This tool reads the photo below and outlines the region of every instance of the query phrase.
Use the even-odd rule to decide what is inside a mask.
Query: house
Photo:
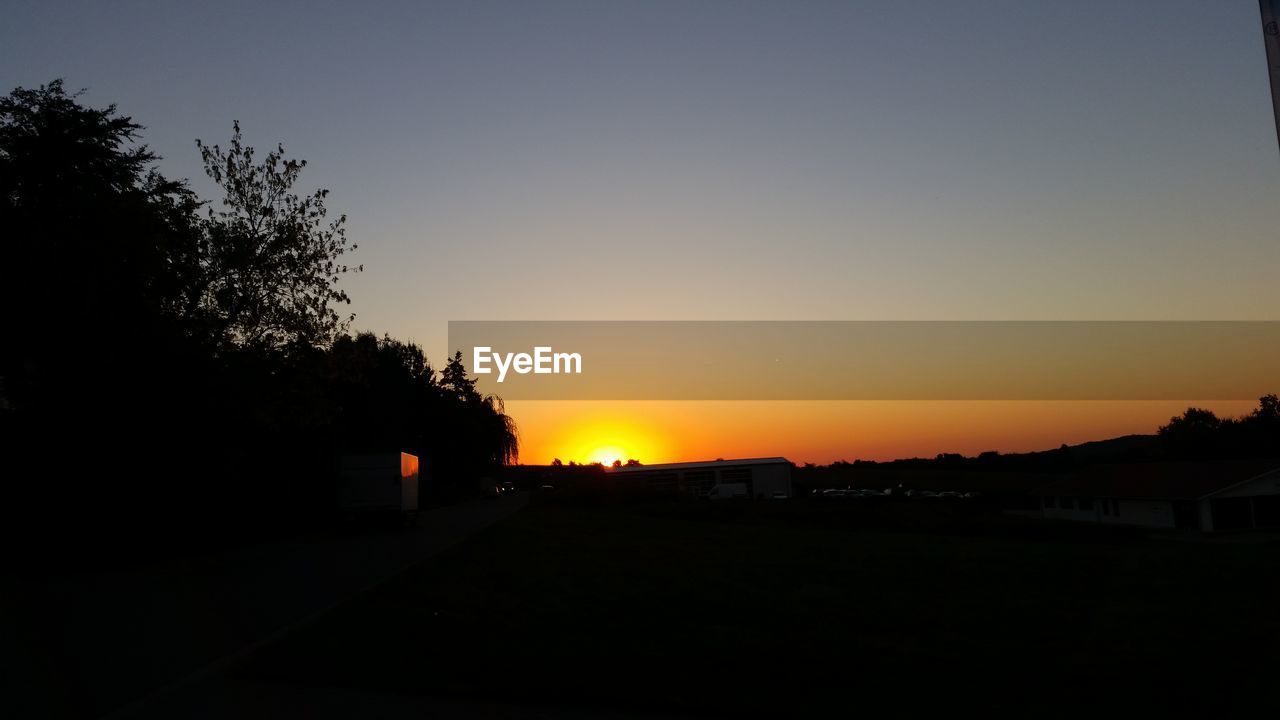
[[[1272,527],[1280,528],[1280,460],[1265,461],[1171,462],[1101,465],[1088,467],[1041,487],[1038,492],[1042,517],[1094,523],[1162,528],[1193,529],[1205,532]]]
[[[748,498],[772,498],[779,494],[790,498],[792,494],[791,479],[792,462],[783,457],[772,457],[675,463],[616,467],[605,469],[619,482],[640,485],[649,490],[664,492],[682,492],[699,497],[706,497],[711,489],[717,485],[745,484]]]

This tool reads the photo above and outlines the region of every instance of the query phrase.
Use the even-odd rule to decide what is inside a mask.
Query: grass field
[[[957,713],[968,710],[1060,716],[1121,711],[1203,716],[1278,706],[1275,680],[1280,669],[1280,541],[1194,542],[1003,520],[983,515],[882,507],[749,502],[726,503],[534,503],[523,512],[258,654],[242,672],[259,679],[471,697],[520,703],[607,705],[676,712],[740,714],[790,711],[814,715],[874,708],[878,714]]]

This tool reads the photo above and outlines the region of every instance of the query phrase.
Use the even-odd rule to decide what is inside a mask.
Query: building
[[[784,457],[773,457],[692,462],[607,468],[607,472],[620,483],[641,485],[650,490],[675,493],[682,492],[698,497],[705,497],[715,485],[745,484],[748,498],[773,498],[778,492],[788,497],[792,496],[791,477],[792,463]]]
[[[1044,518],[1159,528],[1198,530],[1205,532],[1259,528],[1280,528],[1280,461],[1137,463],[1093,466],[1048,484],[1038,490],[1041,514]]]

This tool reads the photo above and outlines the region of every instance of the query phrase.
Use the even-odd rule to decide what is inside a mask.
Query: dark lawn
[[[836,708],[898,712],[989,710],[1057,715],[1128,710],[1193,715],[1280,706],[1280,541],[1216,543],[1147,539],[1131,533],[967,517],[886,504],[882,507],[746,502],[728,503],[575,505],[543,501],[259,654],[242,670],[250,676],[301,683],[476,697],[522,703],[617,705],[656,710],[734,713],[797,710],[820,715]]]

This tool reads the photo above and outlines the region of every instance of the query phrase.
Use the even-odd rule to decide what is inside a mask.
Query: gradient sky
[[[1163,3],[982,1],[698,2],[411,2],[359,4],[8,2],[0,31],[0,85],[7,89],[63,77],[93,105],[114,102],[143,125],[167,172],[206,192],[193,140],[226,141],[234,118],[258,148],[283,140],[290,154],[310,161],[303,184],[331,188],[330,207],[346,214],[366,272],[348,283],[360,327],[419,341],[438,365],[450,319],[1275,319],[1280,164],[1256,0],[1171,0]],[[748,414],[762,428],[770,415],[788,418],[758,439],[711,404],[635,411],[669,433],[656,460],[762,453],[811,460],[1045,446],[1122,431],[1151,431],[1168,407],[1078,410],[947,406],[948,428],[913,434],[905,406],[833,403],[823,409],[783,403]],[[569,453],[564,428],[604,420],[585,404],[513,405],[530,463]],[[672,431],[690,414],[712,424],[695,435]],[[827,438],[832,421],[848,430]]]

